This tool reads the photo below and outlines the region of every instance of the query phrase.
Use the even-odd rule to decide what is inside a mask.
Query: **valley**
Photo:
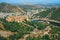
[[[30,5],[14,5],[6,3],[0,3],[0,40],[60,40],[60,6],[50,6],[52,7],[48,6],[50,7],[46,6],[48,7],[44,6]]]

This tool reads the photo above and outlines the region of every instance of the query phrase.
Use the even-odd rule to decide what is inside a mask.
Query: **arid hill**
[[[10,4],[6,3],[0,3],[0,12],[8,13],[12,12],[10,13],[25,13],[25,11],[21,8],[15,5]]]

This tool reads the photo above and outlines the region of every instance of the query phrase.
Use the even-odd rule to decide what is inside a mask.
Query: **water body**
[[[42,20],[32,20],[32,22],[42,22]]]
[[[52,22],[49,23],[56,26],[60,26],[60,23]],[[32,22],[44,22],[41,20],[32,20]]]

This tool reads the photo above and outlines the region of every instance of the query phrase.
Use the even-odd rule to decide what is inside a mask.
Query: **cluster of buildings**
[[[23,13],[4,13],[0,12],[0,18],[2,18],[6,17],[6,20],[9,22],[14,21],[21,22],[25,20],[29,20],[29,17],[27,15],[23,15]]]

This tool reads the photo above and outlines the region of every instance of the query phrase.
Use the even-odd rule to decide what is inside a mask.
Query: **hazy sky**
[[[29,3],[60,3],[60,0],[0,0],[0,2],[4,2],[13,3],[26,3],[24,4]]]

